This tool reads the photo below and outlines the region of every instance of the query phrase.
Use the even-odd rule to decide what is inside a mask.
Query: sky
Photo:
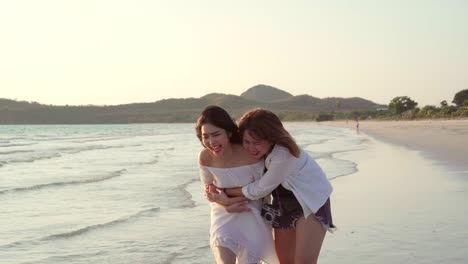
[[[256,84],[270,85],[296,95],[307,94],[317,97],[360,97],[387,105],[395,96],[409,96],[421,105],[438,105],[443,100],[451,102],[455,93],[468,87],[468,1],[464,0],[349,0],[305,1],[261,0],[166,0],[16,0],[0,2],[0,98],[39,102],[43,104],[66,105],[111,105],[140,102],[152,102],[169,98],[200,97],[214,92],[238,95]]]

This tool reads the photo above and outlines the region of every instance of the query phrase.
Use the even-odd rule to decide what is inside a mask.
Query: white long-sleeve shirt
[[[311,213],[316,213],[327,200],[330,196],[333,190],[332,186],[324,173],[317,163],[307,152],[302,149],[299,158],[292,155],[286,147],[276,144],[273,148],[272,152],[265,158],[265,165],[268,170],[260,179],[245,186],[242,189],[243,194],[248,198],[252,200],[259,199],[269,194],[280,184],[288,190],[292,191],[300,204],[303,210],[306,219]]]

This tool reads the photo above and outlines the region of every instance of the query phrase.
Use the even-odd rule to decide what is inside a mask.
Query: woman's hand
[[[208,201],[213,202],[221,203],[217,200],[218,199],[214,199],[217,197],[213,197],[213,194],[219,194],[220,190],[213,184],[206,184],[205,187],[205,194],[204,194]]]
[[[248,201],[246,198],[242,197],[228,197],[226,193],[221,189],[212,184],[209,184],[205,186],[205,195],[210,202],[215,202],[226,207],[229,206],[233,206],[228,209],[237,212],[238,212],[243,209],[240,209],[242,204],[236,204],[243,202]]]
[[[248,207],[246,207],[246,204],[249,202],[247,201],[243,201],[241,202],[235,203],[229,206],[225,206],[225,210],[230,213],[239,213],[251,211],[252,210]]]
[[[205,193],[217,193],[222,189],[217,188],[214,184],[208,184],[206,185],[205,186]]]
[[[242,188],[240,187],[236,187],[232,188],[227,188],[224,190],[227,194],[228,196],[233,197],[244,197],[245,199],[245,196],[242,191]]]

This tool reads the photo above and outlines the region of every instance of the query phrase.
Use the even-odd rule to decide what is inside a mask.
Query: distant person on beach
[[[197,121],[196,128],[196,134],[204,148],[199,154],[199,161],[200,177],[205,187],[213,183],[220,188],[241,187],[259,179],[264,169],[264,160],[251,155],[242,147],[237,125],[225,110],[216,106],[209,106],[202,112]],[[215,203],[211,203],[211,213],[210,244],[217,263],[237,263],[241,264],[258,263],[279,263],[275,250],[271,228],[266,224],[261,215],[262,200],[249,201],[242,197],[237,197],[222,205]],[[239,209],[236,213],[230,213],[225,209],[232,205]],[[240,209],[240,205],[246,206]]]
[[[281,263],[316,263],[319,255],[326,231],[334,229],[329,198],[332,192],[332,187],[322,170],[313,158],[305,151],[298,147],[291,135],[286,131],[278,117],[270,111],[262,109],[254,109],[244,114],[239,123],[239,131],[243,141],[243,145],[254,158],[265,160],[266,171],[263,176],[241,188],[218,189],[207,193],[209,200],[227,204],[232,199],[239,197],[245,197],[251,200],[257,200],[272,193],[273,204],[264,204],[262,214],[266,220],[271,222],[274,229],[276,250]]]

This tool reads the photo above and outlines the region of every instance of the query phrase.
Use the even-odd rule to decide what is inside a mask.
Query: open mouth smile
[[[215,145],[217,146],[212,146],[210,147],[213,152],[218,153],[221,151],[222,147],[219,145]]]

